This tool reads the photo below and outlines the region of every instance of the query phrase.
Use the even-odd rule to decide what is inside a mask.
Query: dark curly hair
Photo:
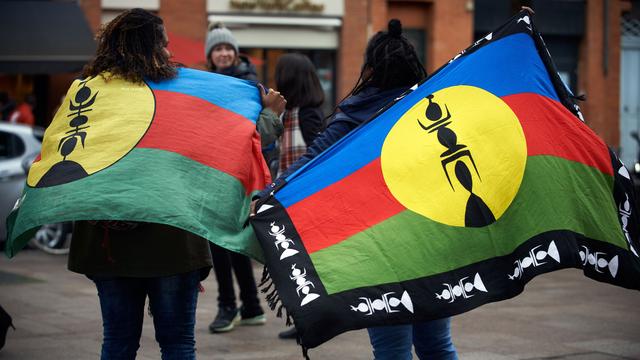
[[[174,77],[177,72],[176,68],[177,64],[171,61],[165,49],[167,43],[164,30],[163,19],[143,9],[136,8],[123,12],[105,26],[97,36],[98,46],[95,58],[83,69],[83,77],[93,77],[108,72],[114,77],[118,77],[136,83],[142,82],[146,78],[154,81],[158,81]]]
[[[399,87],[415,85],[426,77],[427,73],[419,59],[414,47],[402,34],[402,26],[400,20],[393,19],[388,22],[388,32],[380,31],[369,40],[365,53],[364,62],[359,79],[351,93],[356,94],[367,86],[373,86],[385,90]]]

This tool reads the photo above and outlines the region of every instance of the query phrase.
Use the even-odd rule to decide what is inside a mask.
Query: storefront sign
[[[324,4],[311,0],[230,0],[229,4],[230,8],[238,10],[254,10],[277,11],[310,12],[318,13],[324,11]]]

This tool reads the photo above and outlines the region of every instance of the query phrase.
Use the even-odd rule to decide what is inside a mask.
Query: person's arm
[[[286,105],[286,101],[280,93],[272,89],[266,90],[262,85],[258,84],[261,96],[263,108],[256,123],[257,130],[261,137],[261,144],[263,148],[274,142],[282,133],[284,128],[279,115],[284,111]]]
[[[324,129],[324,122],[322,110],[320,108],[312,107],[305,107],[300,109],[298,114],[300,127],[305,144],[309,145],[312,144],[315,139]]]
[[[256,123],[256,127],[257,131],[260,135],[261,141],[261,146],[264,148],[271,144],[282,134],[283,130],[283,124],[279,116],[277,115],[271,110],[267,108],[263,108]]]

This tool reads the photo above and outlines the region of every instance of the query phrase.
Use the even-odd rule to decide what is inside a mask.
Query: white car
[[[4,122],[0,122],[0,249],[4,248],[6,240],[6,219],[22,192],[29,169],[33,161],[40,152],[42,139],[44,132],[40,127],[33,128],[29,126]],[[68,251],[68,245],[72,228],[71,223],[62,223],[58,224],[48,224],[39,229],[35,238],[31,243],[46,251],[54,253],[64,253]]]

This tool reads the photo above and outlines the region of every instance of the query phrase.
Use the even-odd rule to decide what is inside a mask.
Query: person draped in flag
[[[195,359],[195,311],[201,281],[206,278],[212,266],[209,241],[192,233],[170,226],[156,223],[121,221],[77,221],[75,225],[68,261],[69,270],[86,275],[96,284],[100,303],[104,330],[101,359],[134,359],[140,342],[146,297],[149,297],[149,309],[153,316],[156,340],[159,344],[163,359]],[[105,26],[98,36],[98,49],[95,57],[84,69],[83,76],[86,80],[101,76],[106,81],[125,81],[131,84],[130,88],[124,87],[120,91],[136,91],[140,84],[149,83],[162,84],[172,82],[180,75],[176,64],[171,61],[167,48],[168,40],[161,18],[143,9],[126,10]],[[120,97],[103,95],[119,107],[126,108],[131,106],[127,96]],[[237,155],[252,158],[254,154],[247,148],[247,153]],[[263,96],[262,105],[273,100],[273,93],[270,98]],[[151,166],[140,171],[140,177],[151,170]],[[115,119],[96,117],[95,121],[107,121]],[[176,190],[168,185],[164,191],[171,192]],[[216,84],[212,82],[210,90],[215,91]]]
[[[257,288],[250,258],[244,255],[228,250],[213,243],[210,243],[214,272],[218,285],[218,313],[209,326],[210,332],[215,333],[227,332],[233,330],[236,324],[247,325],[264,325],[266,319],[257,294]],[[208,69],[213,72],[255,82],[257,78],[255,68],[246,57],[240,56],[237,41],[229,30],[220,24],[214,24],[207,34],[205,49]],[[261,138],[261,143],[265,160],[269,163],[269,149],[282,132],[282,123],[278,117],[283,111],[286,102],[279,92],[269,89],[265,97],[268,101],[264,104],[264,108],[257,121],[256,126]],[[236,304],[236,297],[233,282],[233,273],[238,283],[242,304],[239,309]]]
[[[388,24],[388,31],[380,31],[369,40],[360,76],[349,96],[338,105],[338,110],[324,132],[319,135],[304,155],[276,179],[272,185],[258,194],[257,198],[264,198],[275,188],[281,185],[286,178],[360,125],[372,118],[374,114],[427,76],[414,48],[402,34],[402,26],[399,20],[393,19]],[[457,354],[451,338],[449,317],[410,325],[385,326],[368,329],[375,360],[403,360],[412,358],[412,344],[419,359],[442,359],[446,360],[457,359]],[[252,214],[256,204],[259,200],[254,200]]]

